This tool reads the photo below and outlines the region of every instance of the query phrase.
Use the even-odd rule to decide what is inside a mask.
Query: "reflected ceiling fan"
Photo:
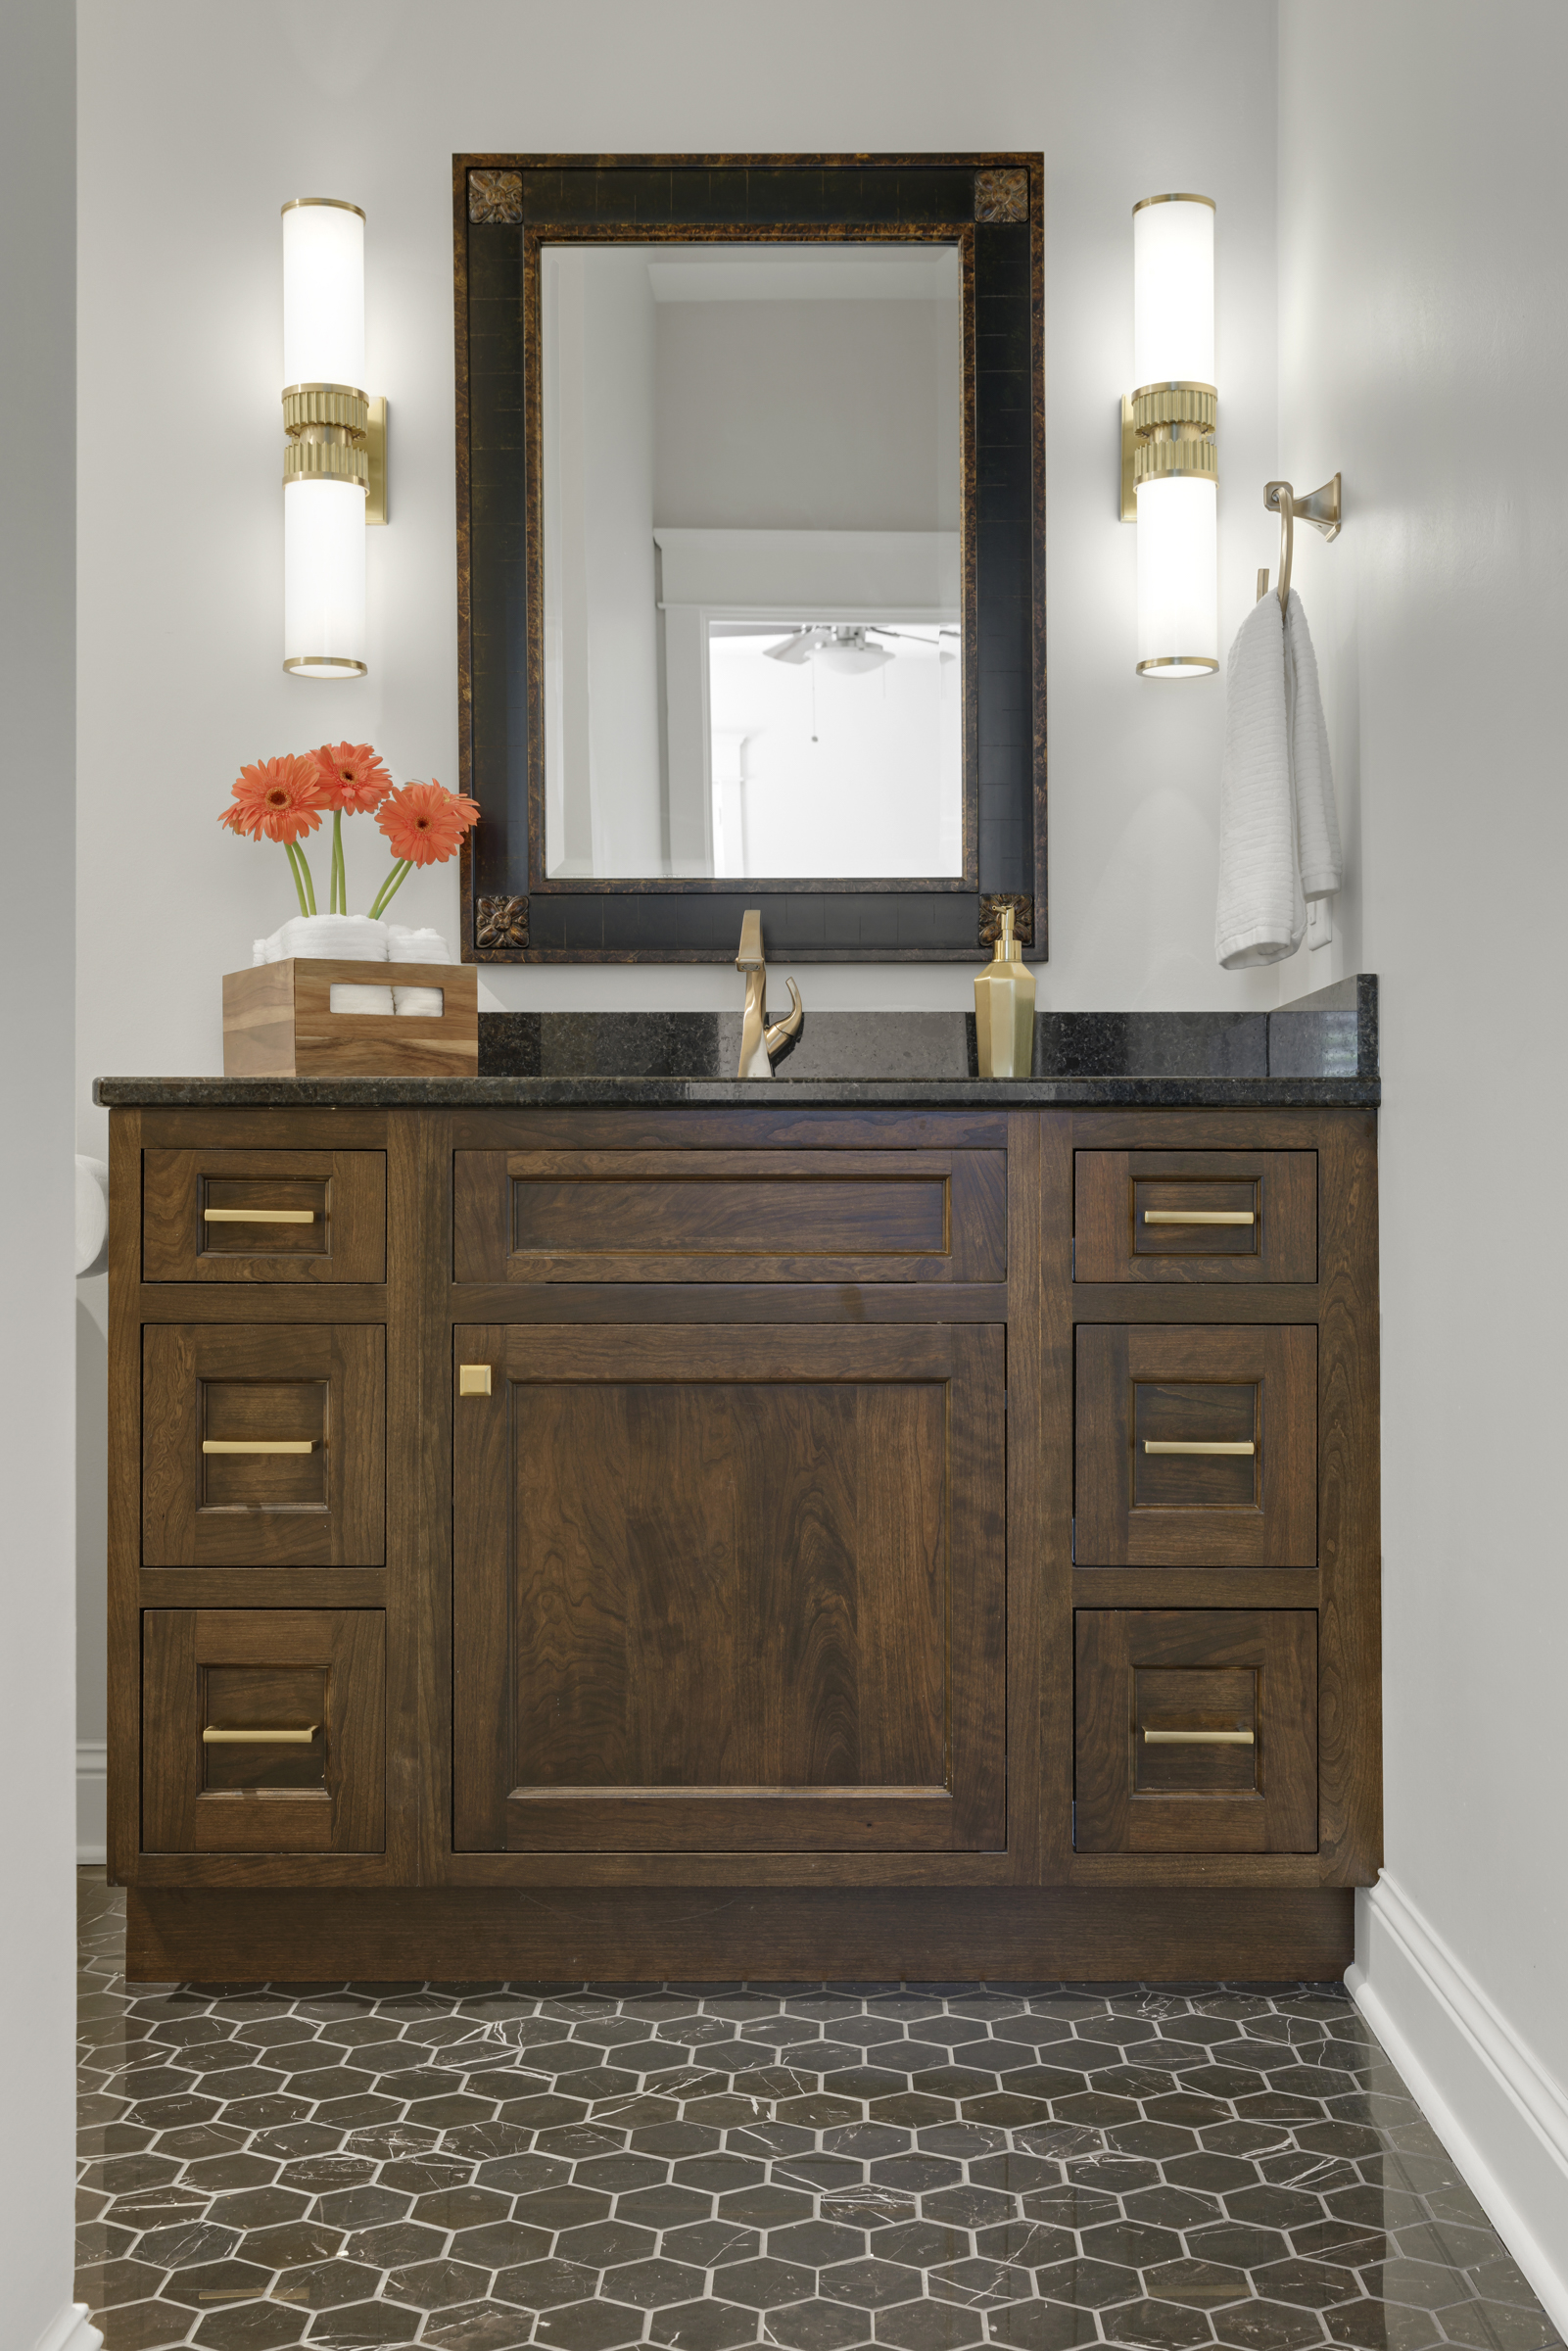
[[[865,674],[881,667],[894,657],[890,647],[868,642],[873,637],[908,638],[912,642],[929,644],[929,640],[913,631],[885,628],[873,624],[854,625],[813,624],[794,633],[781,645],[768,648],[765,657],[795,666],[820,657],[826,666],[846,674]],[[939,635],[957,636],[957,629],[942,629]]]

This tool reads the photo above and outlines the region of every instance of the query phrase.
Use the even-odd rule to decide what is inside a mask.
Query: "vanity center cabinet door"
[[[455,1334],[455,1813],[458,1849],[798,1851],[999,1848],[1004,1843],[1004,1335],[974,1325],[900,1329],[460,1327]]]

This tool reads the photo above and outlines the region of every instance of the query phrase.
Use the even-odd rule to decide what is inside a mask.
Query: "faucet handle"
[[[764,957],[759,908],[744,910],[736,969],[743,972],[758,971],[764,969]]]
[[[776,1055],[780,1048],[798,1033],[803,1022],[803,1003],[797,986],[792,977],[785,982],[791,1000],[791,1012],[782,1021],[767,1027],[764,1032],[763,1043],[770,1056]]]

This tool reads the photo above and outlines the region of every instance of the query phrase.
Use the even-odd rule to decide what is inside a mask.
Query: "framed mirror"
[[[1041,158],[1011,155],[853,159],[454,158],[461,784],[484,811],[462,866],[464,958],[502,961],[732,961],[746,906],[760,906],[768,953],[797,961],[979,959],[1011,904],[1028,953],[1045,952],[1045,804]]]

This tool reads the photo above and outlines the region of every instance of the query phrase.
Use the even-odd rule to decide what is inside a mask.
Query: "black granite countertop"
[[[974,1017],[956,1012],[810,1012],[799,1039],[780,1060],[770,1091],[733,1077],[739,1046],[739,1013],[480,1013],[478,1074],[471,1079],[368,1076],[311,1080],[114,1076],[97,1080],[94,1099],[106,1105],[245,1107],[607,1105],[643,1106],[796,1103],[804,1107],[939,1108],[983,1104],[1132,1107],[1372,1106],[1379,1102],[1377,980],[1360,974],[1268,1012],[1040,1013],[1036,1019],[1032,1077],[1006,1082],[976,1077]]]
[[[870,1079],[747,1080],[623,1077],[441,1079],[388,1076],[324,1079],[171,1078],[118,1076],[95,1080],[94,1100],[107,1106],[304,1107],[425,1106],[430,1107],[604,1106],[899,1107],[1044,1106],[1114,1107],[1295,1107],[1376,1106],[1382,1097],[1377,1079],[1171,1078],[1167,1077],[1036,1078],[1022,1080]]]

